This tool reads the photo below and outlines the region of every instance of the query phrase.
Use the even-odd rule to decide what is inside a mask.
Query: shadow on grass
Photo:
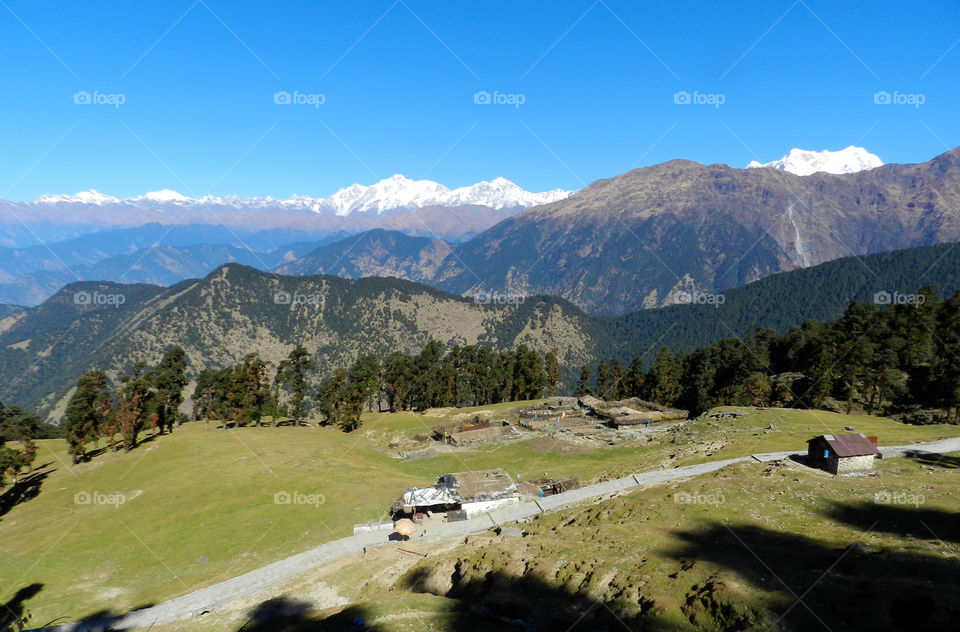
[[[450,599],[443,610],[416,613],[415,608],[405,604],[403,612],[380,613],[376,603],[363,603],[350,606],[330,616],[322,617],[308,614],[309,605],[285,598],[272,599],[262,603],[249,613],[249,620],[236,632],[302,632],[323,630],[334,632],[392,630],[398,616],[408,620],[413,629],[439,629],[454,632],[529,632],[557,630],[575,632],[617,632],[662,629],[650,627],[651,620],[644,614],[631,616],[621,615],[620,604],[606,603],[550,585],[531,577],[515,577],[500,573],[489,573],[481,581],[461,582],[445,595]],[[400,587],[410,592],[421,592],[418,587],[421,577],[413,575]],[[388,616],[391,623],[386,628],[376,621],[386,621]]]
[[[17,631],[26,629],[26,624],[30,616],[25,606],[25,602],[34,597],[42,591],[44,586],[42,583],[34,583],[27,586],[20,588],[12,598],[0,606],[0,632]]]
[[[154,603],[145,603],[132,608],[128,611],[121,613],[108,609],[102,609],[89,614],[71,623],[70,628],[71,632],[111,632],[127,628],[117,627],[117,625],[127,614],[154,606]],[[39,631],[47,628],[38,628]],[[1,627],[0,632],[4,632]]]
[[[0,497],[0,517],[4,516],[16,506],[35,498],[40,492],[42,484],[47,477],[53,470],[38,470],[31,473],[20,477],[19,481],[4,492]]]
[[[239,628],[237,632],[298,632],[302,630],[316,630],[317,622],[306,615],[311,606],[307,603],[282,597],[266,600],[249,612],[247,621]]]
[[[935,541],[945,541],[960,543],[960,517],[959,513],[935,509],[920,508],[919,503],[923,502],[922,494],[905,491],[887,491],[879,498],[886,503],[917,503],[916,506],[900,504],[864,503],[852,505],[835,505],[826,513],[829,518],[864,530],[892,534],[904,537]]]
[[[960,561],[956,557],[869,548],[856,541],[844,546],[753,526],[729,526],[717,524],[702,530],[677,533],[687,544],[671,554],[677,559],[705,562],[731,570],[740,578],[750,582],[764,601],[763,608],[768,614],[770,630],[836,630],[873,632],[890,629],[939,632],[953,628],[960,615]],[[687,592],[684,613],[695,627],[705,622],[706,613],[737,613],[737,598],[724,599],[724,594],[734,595],[738,592],[721,577],[711,587],[709,580]],[[724,629],[753,629],[737,626],[734,619]]]
[[[949,469],[960,469],[960,456],[948,455],[944,455],[919,451],[906,452],[905,456],[910,459],[924,465]]]

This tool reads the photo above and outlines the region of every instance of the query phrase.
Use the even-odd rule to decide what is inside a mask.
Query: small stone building
[[[868,437],[861,433],[854,434],[828,434],[815,437],[808,441],[808,461],[809,465],[823,469],[834,474],[844,474],[854,472],[872,472],[875,468],[875,460],[880,454],[876,444],[876,437]]]

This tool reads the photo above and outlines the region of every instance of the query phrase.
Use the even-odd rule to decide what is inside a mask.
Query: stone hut
[[[828,434],[815,437],[808,441],[808,463],[813,467],[818,467],[834,474],[844,474],[854,472],[872,472],[875,468],[875,460],[880,454],[876,445],[876,437],[868,437],[861,433],[854,434]]]

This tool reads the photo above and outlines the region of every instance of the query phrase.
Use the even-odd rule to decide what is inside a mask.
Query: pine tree
[[[582,365],[576,393],[577,397],[591,395],[591,390],[590,386],[591,380],[591,371],[588,365]]]
[[[149,426],[156,426],[158,416],[156,411],[160,402],[157,393],[153,390],[149,380],[143,374],[143,366],[138,364],[134,366],[132,374],[121,379],[122,385],[117,394],[117,404],[116,417],[118,428],[122,438],[123,449],[128,452],[136,448],[139,441],[139,433]]]
[[[65,413],[64,428],[65,438],[68,444],[68,451],[74,464],[86,459],[87,443],[96,442],[105,429],[110,409],[110,398],[106,377],[101,371],[91,371],[80,378],[75,391],[68,403]]]
[[[618,359],[615,358],[610,360],[609,366],[610,378],[610,385],[609,387],[611,399],[616,400],[624,399],[624,371]]]
[[[960,306],[960,292],[958,292],[943,304],[938,317],[936,334],[938,348],[936,365],[934,370],[937,398],[942,406],[948,410],[953,409],[954,413],[954,419],[960,421],[960,354]]]
[[[364,355],[357,359],[349,371],[348,375],[350,384],[356,391],[362,408],[373,410],[375,405],[379,411],[381,399],[380,395],[381,373],[380,361],[373,355]]]
[[[156,409],[157,419],[157,425],[161,434],[166,430],[172,432],[174,426],[177,422],[179,408],[183,400],[182,392],[188,382],[185,374],[188,361],[185,351],[178,346],[170,349],[165,353],[160,362],[150,373],[150,383],[156,389],[158,396]]]
[[[245,356],[243,364],[239,366],[237,377],[238,385],[241,391],[238,415],[234,418],[238,425],[260,425],[265,412],[271,406],[267,375],[267,365],[256,352]]]
[[[626,397],[637,397],[641,396],[643,386],[645,378],[645,374],[643,370],[643,360],[642,356],[636,356],[631,362],[624,377],[623,390]]]
[[[342,369],[337,369],[331,377],[326,379],[321,385],[318,395],[318,407],[324,418],[320,424],[325,425],[334,425],[347,433],[359,428],[362,409],[362,401],[359,389],[349,383],[347,372]]]
[[[279,365],[275,379],[276,384],[288,386],[291,392],[289,413],[295,425],[301,424],[306,415],[306,404],[307,398],[306,387],[307,373],[314,370],[315,366],[308,351],[302,344],[298,344]],[[279,394],[275,393],[274,397],[277,398]]]
[[[675,358],[668,348],[662,347],[659,351],[645,379],[644,388],[644,398],[670,407],[676,403],[681,393],[680,368]]]
[[[599,399],[604,400],[608,399],[608,391],[610,387],[610,374],[607,366],[605,362],[601,360],[598,367],[596,386],[596,395]]]
[[[391,412],[407,409],[410,405],[409,401],[410,391],[410,366],[413,359],[398,351],[394,351],[389,354],[384,362],[382,374],[384,390],[386,395],[388,408]]]
[[[547,392],[547,397],[553,397],[556,393],[559,382],[559,358],[558,360],[559,349],[553,348],[546,356],[545,361]]]

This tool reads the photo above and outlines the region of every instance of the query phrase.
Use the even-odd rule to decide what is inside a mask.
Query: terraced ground
[[[220,430],[189,423],[170,436],[157,437],[130,454],[105,453],[86,464],[70,468],[62,442],[42,442],[38,472],[20,488],[28,498],[3,512],[0,524],[0,601],[30,610],[37,626],[62,616],[70,620],[160,602],[350,533],[352,524],[381,518],[397,494],[408,486],[428,483],[443,472],[502,466],[524,478],[576,475],[587,483],[641,470],[777,449],[801,439],[852,424],[890,444],[960,435],[957,426],[912,427],[881,419],[792,411],[758,411],[735,422],[697,422],[614,446],[585,445],[568,439],[541,437],[443,452],[415,460],[396,459],[397,450],[426,445],[414,437],[428,433],[430,426],[465,411],[457,410],[431,413],[367,415],[362,431],[349,435],[326,429],[273,427]],[[436,617],[452,617],[474,600],[459,579],[453,592],[440,585],[433,596],[405,590],[402,575],[411,571],[435,578],[434,566],[413,571],[389,555],[417,561],[415,554],[377,551],[385,560],[346,561],[316,572],[333,577],[330,584],[305,580],[289,585],[293,599],[319,595],[307,605],[363,608],[404,628],[403,612],[436,611]],[[608,537],[624,539],[624,550],[642,550],[653,538],[684,524],[701,527],[717,508],[739,519],[751,515],[743,506],[754,502],[758,520],[784,521],[776,511],[802,497],[789,490],[745,487],[735,478],[724,489],[724,504],[679,506],[657,488],[629,495],[660,506],[659,511],[623,508],[626,523]],[[593,563],[589,551],[603,551],[605,519],[576,518],[583,510],[573,509],[541,518],[527,529],[540,535],[520,539],[472,538],[466,546],[493,554],[502,539],[506,556],[526,555],[509,547],[536,546],[543,560],[530,569],[574,559],[585,569]],[[234,617],[189,622],[187,629],[237,629],[257,602],[236,605]],[[885,479],[828,479],[809,472],[791,475],[804,485],[837,485],[841,493],[852,485],[875,485]],[[938,466],[891,461],[891,467],[923,467],[933,482],[943,475],[956,491],[956,474]],[[568,576],[524,573],[520,576],[542,577],[545,590],[571,585]],[[275,504],[276,493],[314,495],[314,504]],[[746,482],[767,480],[751,468],[770,467],[757,464],[737,475]],[[436,546],[422,564],[441,563]],[[905,470],[902,487],[912,485],[917,473]],[[957,510],[957,498],[946,495],[941,505]],[[106,504],[112,492],[122,493],[123,503]],[[494,414],[510,415],[515,405],[501,405]],[[769,414],[785,415],[770,430]],[[449,555],[473,559],[467,549]],[[618,553],[624,564],[641,562]],[[591,573],[594,583],[610,572]],[[806,520],[819,524],[822,519],[808,513]],[[575,517],[569,528],[552,528]],[[323,608],[309,617],[330,615]],[[816,486],[803,493],[816,498]],[[272,590],[261,602],[282,593]],[[614,603],[605,592],[596,598]],[[928,504],[939,495],[926,494]],[[566,541],[572,549],[556,548]]]

